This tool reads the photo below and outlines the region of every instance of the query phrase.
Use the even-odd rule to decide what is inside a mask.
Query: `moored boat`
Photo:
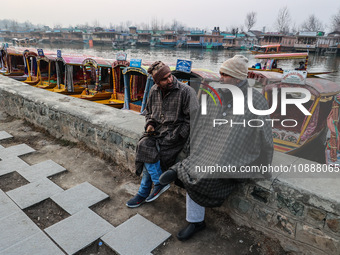
[[[253,50],[250,50],[252,54],[276,54],[281,53],[281,45],[279,44],[276,44],[272,45],[265,45],[261,46],[255,45],[253,46]]]
[[[74,97],[78,97],[82,99],[93,101],[106,99],[110,98],[113,93],[113,84],[112,69],[112,65],[113,61],[112,60],[96,57],[89,57],[84,60],[82,64],[84,72],[85,89],[80,95],[74,95]],[[91,70],[91,79],[88,81],[85,77],[87,76],[86,71],[87,68]]]
[[[313,71],[313,72],[307,70],[308,64],[308,53],[306,52],[304,53],[290,53],[272,54],[268,54],[256,55],[255,58],[256,59],[264,61],[263,66],[262,66],[261,62],[256,64],[250,68],[247,69],[250,70],[260,70],[268,72],[276,72],[283,73],[283,69],[279,67],[278,62],[282,60],[300,60],[299,62],[299,66],[296,67],[295,70],[303,70],[307,71],[307,77],[312,77],[317,75],[333,73],[335,71],[323,71],[317,72]]]
[[[90,82],[90,70],[86,70],[83,66],[83,61],[90,56],[84,55],[69,54],[60,56],[56,59],[59,71],[57,73],[58,77],[57,84],[51,91],[58,93],[65,94],[78,94],[82,93],[85,88],[86,82]]]
[[[309,145],[316,139],[324,140],[327,117],[331,110],[334,97],[340,92],[340,86],[333,82],[324,79],[314,78],[306,78],[305,84],[289,83],[283,81],[266,85],[263,89],[264,94],[270,107],[272,106],[274,98],[273,93],[274,88],[278,93],[277,106],[274,112],[270,115],[272,122],[273,130],[274,146],[275,150],[285,153],[293,155],[305,149],[309,148]],[[306,115],[296,104],[292,103],[292,99],[300,100],[304,101],[304,95],[300,92],[294,92],[298,88],[302,88],[309,91],[311,98],[307,102],[300,104],[312,115]],[[285,100],[290,100],[289,104],[285,102],[281,102],[282,93],[285,93]],[[284,104],[286,108],[286,112],[282,113]]]
[[[59,68],[64,69],[65,69],[64,65],[60,62],[58,64],[57,59],[57,55],[55,54],[43,54],[45,55],[38,56],[37,61],[37,84],[34,86],[36,87],[44,89],[51,89],[57,86],[58,82],[58,78],[59,80],[59,84],[63,76],[62,74],[59,74],[59,78],[58,76]],[[63,73],[65,72],[63,71],[59,70]]]
[[[94,102],[103,104],[117,108],[122,108],[124,104],[124,81],[123,70],[127,67],[129,66],[130,62],[126,60],[126,55],[124,59],[125,60],[116,60],[112,65],[112,70],[113,88],[113,92],[110,99],[109,99],[97,101]]]

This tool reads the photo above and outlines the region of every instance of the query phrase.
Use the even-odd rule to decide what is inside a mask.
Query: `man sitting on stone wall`
[[[146,202],[150,202],[155,200],[165,191],[170,187],[169,184],[163,185],[159,184],[159,178],[163,171],[175,163],[176,158],[178,154],[182,149],[189,136],[190,128],[190,110],[198,109],[198,103],[194,89],[189,86],[178,81],[171,73],[170,68],[161,61],[157,61],[150,66],[148,73],[152,75],[155,85],[151,88],[145,112],[146,119],[145,132],[137,145],[136,156],[136,174],[139,175],[143,172],[141,184],[137,194],[125,204],[131,208],[137,207]],[[150,195],[153,182],[154,186],[153,190]]]

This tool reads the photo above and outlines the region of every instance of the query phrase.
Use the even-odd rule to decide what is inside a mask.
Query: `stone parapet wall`
[[[80,142],[92,149],[104,155],[113,159],[118,164],[123,166],[134,172],[134,161],[135,147],[143,131],[144,121],[144,117],[138,114],[113,108],[103,105],[65,95],[55,93],[30,86],[0,75],[0,107],[5,110],[8,114],[24,119],[29,122],[48,131],[54,137],[74,142]]]
[[[265,233],[270,237],[278,238],[284,249],[295,254],[340,254],[340,196],[338,191],[340,182],[336,179],[287,179],[276,177],[271,180],[259,181],[253,181],[241,184],[222,207],[213,209],[224,213],[228,213],[238,224],[252,227]],[[0,108],[9,114],[23,119],[47,131],[56,138],[74,142],[80,142],[92,149],[112,159],[121,166],[134,172],[134,162],[136,145],[144,129],[144,117],[136,113],[112,108],[92,102],[54,93],[29,86],[0,75]],[[273,164],[277,165],[298,162],[308,163],[308,161],[275,152]]]

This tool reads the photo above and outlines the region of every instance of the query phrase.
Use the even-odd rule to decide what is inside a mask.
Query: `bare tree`
[[[232,26],[231,28],[231,32],[233,35],[237,35],[239,33],[239,29],[238,26]]]
[[[140,25],[140,26],[142,29],[143,30],[149,30],[149,24],[142,22]]]
[[[127,20],[125,23],[125,30],[128,31],[130,26],[131,26],[132,22],[133,21]]]
[[[159,30],[159,23],[157,17],[154,17],[151,21],[151,29],[154,31]]]
[[[25,20],[24,26],[26,30],[27,30],[34,27],[32,23],[31,22],[27,20],[26,22]]]
[[[303,30],[312,32],[316,32],[322,30],[323,30],[323,26],[321,21],[313,14],[309,16],[306,21],[304,21],[301,27]]]
[[[294,22],[291,28],[292,33],[295,34],[299,31],[299,27],[297,27],[295,22]]]
[[[100,27],[100,24],[98,20],[97,19],[92,22],[93,27]]]
[[[340,31],[340,7],[338,11],[335,15],[333,15],[331,19],[332,23],[332,29],[335,31]]]
[[[61,29],[62,27],[61,23],[55,23],[54,25],[54,29]]]
[[[10,23],[10,27],[12,31],[16,32],[17,31],[19,27],[18,26],[18,22],[14,20],[11,20]]]
[[[178,27],[178,21],[175,19],[173,19],[171,26],[171,30],[173,30],[177,31]]]
[[[279,12],[276,21],[276,27],[277,31],[283,33],[287,33],[289,32],[289,28],[290,22],[291,20],[289,11],[287,6],[284,7],[279,10]]]
[[[248,14],[247,12],[245,23],[245,25],[248,30],[249,31],[255,24],[257,20],[256,15],[257,17],[257,13],[255,12],[249,12]]]

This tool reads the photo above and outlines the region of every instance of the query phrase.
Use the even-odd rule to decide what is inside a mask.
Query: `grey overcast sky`
[[[163,24],[171,23],[174,18],[189,27],[196,27],[212,29],[215,26],[219,26],[223,30],[228,27],[244,25],[245,17],[247,13],[253,11],[257,13],[257,21],[253,29],[262,30],[263,26],[266,26],[266,31],[273,31],[275,27],[275,20],[280,8],[287,6],[291,16],[291,23],[298,27],[310,14],[315,14],[320,21],[329,29],[331,23],[330,18],[340,9],[340,4],[339,0],[301,0],[272,1],[240,0],[231,1],[221,0],[174,0],[169,1],[159,0],[83,0],[59,0],[55,1],[29,0],[17,0],[13,1],[5,0],[1,0],[1,12],[0,19],[14,19],[20,22],[29,21],[35,24],[43,24],[51,26],[58,24],[65,26],[83,24],[87,23],[92,25],[96,19],[101,26],[108,26],[110,23],[118,25],[122,22],[131,21],[133,25],[137,25],[142,22],[149,23],[156,18],[159,22],[163,21]]]

